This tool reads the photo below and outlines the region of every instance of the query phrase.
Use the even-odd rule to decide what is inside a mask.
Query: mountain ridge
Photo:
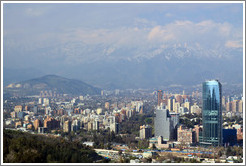
[[[92,86],[82,81],[74,79],[70,79],[53,74],[49,74],[44,76],[14,83],[10,84],[9,85],[5,87],[6,92],[13,93],[23,94],[28,95],[36,95],[40,93],[40,91],[49,90],[56,91],[56,93],[65,94],[69,94],[84,95],[88,94],[91,95],[98,94],[100,93],[100,89]]]

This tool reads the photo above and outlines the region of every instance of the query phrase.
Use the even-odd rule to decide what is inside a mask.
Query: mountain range
[[[207,79],[217,79],[226,84],[243,84],[243,57],[241,48],[232,48],[222,49],[224,48],[211,49],[194,45],[177,44],[164,47],[139,48],[135,47],[130,48],[122,48],[115,46],[101,45],[93,46],[80,42],[68,43],[48,48],[44,50],[36,50],[29,52],[30,56],[36,54],[33,58],[33,63],[35,70],[29,71],[29,77],[40,71],[39,73],[52,74],[60,75],[67,78],[74,78],[85,82],[98,88],[111,90],[115,89],[140,88],[161,88],[177,86],[195,86],[200,84]],[[22,75],[27,75],[25,72],[16,74],[17,73],[6,68],[4,70],[4,84],[14,82],[12,78],[18,78]],[[41,57],[46,64],[40,62]],[[52,55],[52,60],[47,59]],[[11,75],[11,79],[6,77]],[[18,81],[22,81],[20,78]]]

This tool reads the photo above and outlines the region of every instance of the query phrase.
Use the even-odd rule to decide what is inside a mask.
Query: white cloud
[[[76,28],[68,29],[51,33],[44,33],[36,34],[31,37],[23,38],[14,41],[23,44],[25,41],[29,43],[31,49],[56,46],[60,44],[71,43],[80,43],[85,47],[90,47],[81,51],[82,50],[77,50],[77,52],[71,52],[76,55],[79,59],[81,55],[100,56],[102,52],[106,55],[111,55],[111,57],[118,56],[119,52],[118,49],[124,50],[124,56],[144,57],[150,57],[164,53],[167,48],[174,48],[174,45],[179,46],[183,46],[189,49],[191,47],[200,50],[210,50],[211,54],[213,53],[212,49],[217,51],[216,56],[224,54],[220,51],[229,48],[242,48],[242,31],[227,23],[220,23],[209,20],[198,22],[194,22],[187,20],[180,21],[178,20],[165,25],[154,25],[144,27],[135,25],[126,27],[114,28],[109,29],[105,28],[89,29],[91,28]],[[96,49],[99,44],[100,48],[105,47],[102,49],[91,53],[85,51]],[[72,54],[67,52],[63,54],[71,55]],[[13,42],[10,47],[14,47]],[[79,46],[75,49],[81,49]],[[166,58],[169,59],[168,55]],[[74,58],[75,62],[76,58]]]
[[[30,16],[40,16],[44,14],[45,12],[45,8],[28,8],[25,10],[25,14],[26,14]]]
[[[242,41],[233,41],[229,40],[231,41],[227,41],[225,44],[226,47],[231,48],[242,48],[243,46],[243,45]]]
[[[174,15],[170,13],[166,13],[165,16],[166,17],[172,17]]]

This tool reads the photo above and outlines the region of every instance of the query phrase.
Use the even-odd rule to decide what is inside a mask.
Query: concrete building
[[[93,122],[89,121],[87,124],[87,127],[88,131],[91,130],[93,130]]]
[[[179,113],[171,112],[169,113],[171,118],[170,123],[171,137],[172,140],[177,140],[177,128],[179,124]]]
[[[147,125],[146,126],[144,125],[142,126],[140,126],[140,139],[148,139],[152,137],[152,130],[151,126]]]
[[[157,92],[158,98],[158,104],[157,104],[159,107],[162,102],[163,92],[162,90],[158,90],[158,94]]]
[[[156,115],[154,119],[155,131],[155,137],[157,137],[161,136],[166,140],[170,140],[171,138],[171,126],[170,122],[171,120],[171,116],[169,115],[169,111],[166,109],[157,109],[156,111]]]
[[[120,133],[119,132],[119,123],[113,122],[115,123],[111,123],[110,126],[110,131],[115,133],[116,134]]]
[[[169,98],[168,101],[168,105],[167,106],[169,111],[173,111],[173,102],[172,98]]]
[[[154,137],[150,139],[149,140],[149,148],[153,148],[155,147],[159,149],[166,149],[172,147],[173,147],[173,143],[172,142],[164,141],[163,142],[163,137],[161,136],[157,137]]]
[[[17,112],[22,112],[23,108],[22,105],[17,105],[16,107],[15,105],[14,111]]]
[[[71,130],[71,121],[68,120],[64,122],[63,129],[64,132],[68,132],[68,134]]]
[[[239,109],[238,108],[239,104],[238,106],[239,102],[238,100],[233,100],[232,103],[232,112],[238,112]]]
[[[184,128],[184,126],[180,125],[180,127],[178,129],[178,139],[177,141],[181,143],[188,144],[192,144],[195,140],[194,141],[195,136],[195,132],[190,129]]]
[[[243,110],[243,100],[240,100],[238,103],[238,112],[241,112],[242,114]]]
[[[184,105],[185,109],[186,107],[189,113],[190,111],[190,102],[185,102]]]
[[[44,127],[50,130],[57,129],[55,128],[60,128],[60,121],[57,120],[53,118],[48,116],[44,121]]]
[[[48,106],[49,104],[49,99],[47,98],[43,98],[43,105]]]
[[[76,119],[77,120],[73,120],[71,126],[71,131],[76,131],[80,130],[81,123],[80,120]]]
[[[232,110],[232,103],[231,102],[227,102],[226,105],[226,110],[227,112],[231,112]]]
[[[99,120],[97,119],[93,121],[93,130],[97,130],[98,132],[99,128]]]
[[[38,127],[41,127],[41,121],[38,119],[37,118],[34,122],[34,129],[37,130],[38,130]]]
[[[43,134],[48,132],[48,129],[45,127],[38,127],[38,133],[42,133]]]
[[[110,107],[110,103],[109,102],[105,102],[105,109],[109,109]]]
[[[173,110],[175,113],[179,113],[180,103],[179,102],[175,102],[173,106]]]
[[[201,110],[202,112],[201,108],[196,104],[198,103],[193,103],[195,104],[191,106],[191,110],[190,111],[193,115],[194,113],[198,115],[201,114]]]

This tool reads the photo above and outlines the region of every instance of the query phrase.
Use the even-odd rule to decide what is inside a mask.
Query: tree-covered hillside
[[[45,136],[38,135],[34,135],[17,131],[7,130],[3,130],[3,161],[5,163],[48,163],[52,162],[57,163],[90,163],[94,162],[103,161],[101,156],[100,156],[93,150],[79,142],[69,142],[61,138],[53,138]]]

